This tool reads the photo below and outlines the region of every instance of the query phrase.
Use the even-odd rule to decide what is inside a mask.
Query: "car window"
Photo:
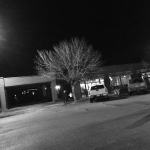
[[[143,80],[139,78],[135,79],[131,82],[136,83],[143,82]]]
[[[92,85],[91,90],[96,90],[105,88],[104,87],[104,85],[95,85],[97,86],[93,86]]]

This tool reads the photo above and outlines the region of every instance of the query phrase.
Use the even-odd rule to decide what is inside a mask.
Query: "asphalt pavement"
[[[46,105],[43,107],[34,107],[26,108],[24,112],[17,115],[12,116],[3,118],[0,119],[0,150],[148,150],[150,146],[149,142],[150,138],[150,95],[148,94],[146,95],[134,96],[121,100],[111,101],[92,103],[87,102],[83,103],[63,105],[63,103],[60,105]]]

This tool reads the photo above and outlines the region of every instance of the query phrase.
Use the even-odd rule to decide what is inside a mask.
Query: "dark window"
[[[104,85],[95,85],[97,86],[93,86],[92,85],[91,90],[96,90],[105,88],[104,87]]]
[[[131,80],[130,84],[131,83],[138,83],[143,82],[142,78],[139,78]]]

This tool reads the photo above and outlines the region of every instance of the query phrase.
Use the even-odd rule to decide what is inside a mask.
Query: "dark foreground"
[[[43,108],[38,109],[34,109],[22,114],[0,119],[0,150],[148,150],[150,147],[150,95],[145,95],[141,96],[136,96],[125,99],[100,103],[96,103],[90,104],[91,103],[79,104],[71,104],[64,106],[56,106],[52,107],[48,106]]]

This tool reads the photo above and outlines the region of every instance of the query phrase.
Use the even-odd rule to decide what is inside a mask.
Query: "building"
[[[99,69],[99,73],[95,79],[93,80],[89,80],[85,82],[81,83],[81,88],[83,89],[87,88],[85,89],[89,90],[91,86],[98,84],[106,84],[105,81],[105,76],[107,76],[109,78],[110,82],[110,86],[117,87],[115,86],[119,86],[128,85],[130,78],[131,80],[131,75],[134,73],[141,73],[142,77],[147,77],[147,78],[150,83],[150,64],[147,63],[143,61],[144,62],[139,63],[127,64],[119,65],[105,66]],[[86,82],[86,87],[85,85]]]
[[[55,84],[56,86],[55,76],[56,75],[52,74],[48,77],[38,76],[34,76],[16,77],[5,78],[1,77],[0,80],[0,104],[2,111],[7,111],[8,108],[14,107],[26,104],[41,102],[47,102],[45,101],[54,102],[57,100],[57,95],[55,91]],[[43,96],[41,100],[36,100],[41,96]],[[35,100],[33,99],[36,98]]]

